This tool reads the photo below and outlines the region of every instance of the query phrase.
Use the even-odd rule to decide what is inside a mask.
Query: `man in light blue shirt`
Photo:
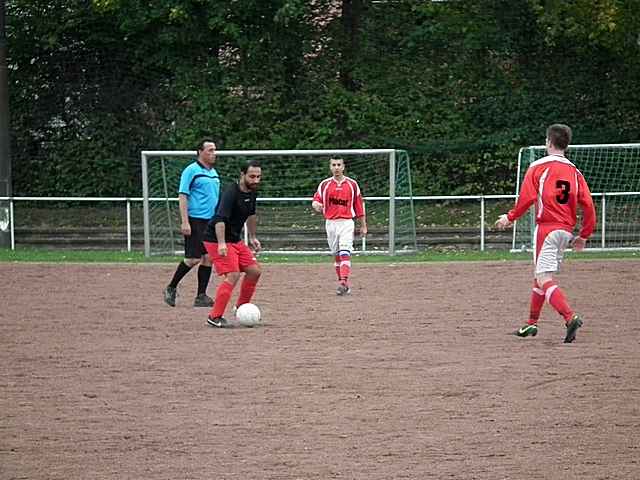
[[[195,265],[200,264],[198,271],[198,289],[194,303],[194,307],[211,307],[214,300],[205,293],[211,276],[211,263],[203,244],[203,239],[208,223],[214,215],[218,203],[220,187],[220,179],[214,166],[216,159],[216,143],[209,139],[203,139],[198,146],[197,152],[198,156],[196,160],[187,166],[182,172],[179,189],[179,206],[181,221],[181,231],[184,237],[185,258],[179,263],[171,281],[164,291],[164,301],[170,306],[175,307],[178,284],[182,279]]]

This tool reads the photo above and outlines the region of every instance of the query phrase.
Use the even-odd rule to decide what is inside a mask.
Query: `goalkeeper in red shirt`
[[[330,169],[332,176],[322,181],[315,192],[312,203],[312,208],[324,216],[328,244],[335,260],[334,265],[338,280],[336,294],[341,296],[350,294],[351,290],[349,279],[351,272],[351,254],[353,250],[353,243],[355,226],[354,217],[359,221],[359,234],[366,237],[367,231],[366,218],[363,198],[358,183],[354,180],[344,175],[345,165],[343,158],[331,158],[330,163]]]
[[[537,325],[542,307],[546,301],[563,317],[566,327],[565,344],[575,341],[577,331],[583,324],[582,317],[571,309],[562,290],[553,278],[553,274],[559,270],[565,249],[572,245],[577,252],[583,250],[587,240],[594,230],[596,218],[595,210],[588,185],[582,174],[565,156],[565,151],[571,142],[572,132],[569,126],[561,124],[554,124],[548,127],[546,141],[547,156],[537,160],[530,165],[525,175],[519,197],[513,209],[499,217],[495,225],[500,229],[508,228],[535,203],[536,225],[534,236],[534,253],[535,277],[531,296],[529,320],[526,325],[517,330],[515,334],[521,337],[534,336],[539,332]],[[573,232],[577,222],[577,212],[578,204],[582,209],[583,216],[581,228],[578,235],[574,237]]]

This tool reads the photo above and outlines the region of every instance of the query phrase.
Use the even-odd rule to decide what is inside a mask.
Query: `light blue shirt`
[[[220,179],[217,172],[213,167],[209,169],[196,160],[185,168],[182,172],[179,189],[179,193],[187,196],[188,214],[189,217],[208,220],[212,218],[218,203],[220,187]]]

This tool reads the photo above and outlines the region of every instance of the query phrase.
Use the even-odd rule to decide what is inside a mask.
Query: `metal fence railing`
[[[142,219],[141,214],[143,197],[0,197],[0,232],[9,233],[11,249],[16,250],[16,220],[21,223],[20,218],[16,218],[16,206],[22,202],[32,202],[45,205],[54,202],[70,202],[87,205],[105,203],[119,205],[117,215],[124,231],[124,235],[118,235],[118,241],[122,241],[122,248],[132,252],[134,244],[139,245],[141,241]],[[472,242],[482,251],[486,250],[488,233],[487,225],[492,225],[496,218],[488,218],[487,207],[488,202],[501,204],[500,214],[515,199],[517,195],[468,195],[464,196],[414,196],[417,217],[424,212],[430,212],[440,206],[445,211],[445,215],[435,219],[416,218],[416,223],[420,226],[421,222],[433,228],[444,227],[455,224],[458,219],[453,217],[451,212],[456,210],[455,205],[468,204],[472,208],[465,208],[467,230],[475,231]],[[617,246],[609,244],[608,237],[613,235],[608,224],[606,201],[612,194],[595,193],[591,194],[598,203],[598,226],[590,249],[606,250]],[[635,232],[628,248],[640,250],[640,239],[635,239],[640,233],[634,226],[630,231]],[[258,198],[258,202],[279,202],[277,198]],[[70,213],[66,224],[72,228],[75,216]],[[365,201],[385,200],[381,197],[366,197]],[[78,236],[91,230],[78,228]],[[91,247],[91,239],[89,235],[86,242]],[[495,216],[495,204],[491,214]],[[301,202],[310,199],[300,198]],[[637,220],[630,219],[630,223]],[[363,243],[362,248],[367,249]],[[119,208],[123,208],[121,214]]]

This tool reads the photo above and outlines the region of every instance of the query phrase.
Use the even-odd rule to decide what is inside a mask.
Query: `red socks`
[[[573,317],[573,312],[567,302],[565,295],[556,282],[552,280],[547,282],[542,286],[547,302],[568,322]]]
[[[347,284],[350,275],[351,269],[351,257],[350,253],[343,253],[339,255],[340,262],[339,269],[339,279],[341,283]]]
[[[226,281],[222,281],[218,286],[216,291],[215,302],[209,314],[210,317],[215,318],[223,316],[233,292],[234,285]],[[240,291],[237,302],[237,306],[250,302],[255,292],[258,280],[259,279],[250,279],[245,276],[242,280]]]
[[[234,287],[235,286],[226,281],[222,281],[224,282],[220,282],[216,290],[215,302],[209,314],[210,318],[215,318],[222,317],[225,311],[227,305],[231,297]],[[255,284],[254,287],[255,290]]]
[[[538,287],[536,279],[534,283],[531,295],[530,306],[530,312],[529,319],[527,323],[530,325],[536,324],[538,322],[541,310],[544,305],[545,299],[545,292]]]
[[[250,279],[245,276],[242,281],[239,296],[236,305],[239,306],[246,303],[250,302],[255,292],[258,279]]]

